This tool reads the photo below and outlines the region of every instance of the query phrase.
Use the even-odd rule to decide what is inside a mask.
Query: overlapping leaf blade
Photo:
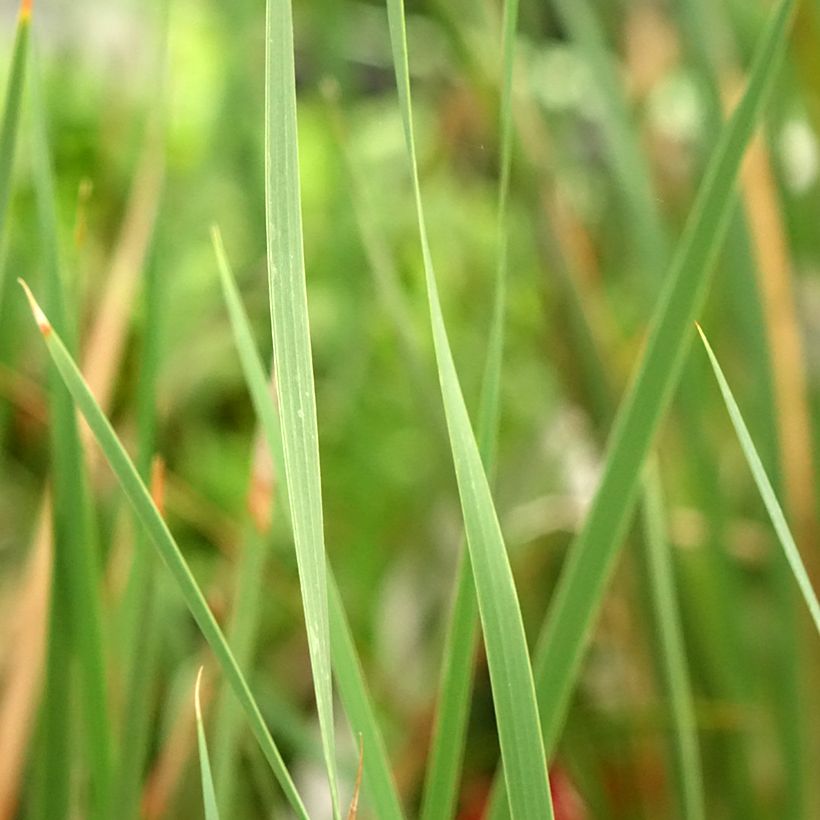
[[[358,658],[339,592],[331,570],[328,565],[329,597],[329,612],[332,664],[344,707],[353,731],[362,738],[364,791],[380,818],[399,820],[403,813],[383,739]],[[282,433],[278,415],[272,402],[261,357],[255,344],[251,328],[218,231],[213,230],[213,239],[225,301],[228,308],[235,341],[250,394],[280,476],[284,477],[279,486],[283,499],[288,495],[287,479],[283,470]]]
[[[425,224],[414,141],[404,9],[402,0],[388,0],[388,14],[395,69],[407,150],[410,163],[438,373],[461,501],[488,661],[505,777],[508,787],[510,810],[514,817],[546,818],[553,815],[541,738],[534,723],[538,718],[527,646],[514,581],[486,475],[464,401],[445,327]]]
[[[240,703],[258,742],[291,805],[299,817],[307,818],[307,812],[267,727],[242,672],[238,667],[228,644],[166,523],[157,509],[148,490],[109,422],[100,409],[66,347],[30,294],[28,293],[35,319],[45,340],[49,353],[77,407],[85,418],[123,490],[176,583],[190,612],[210,646],[228,682]]]

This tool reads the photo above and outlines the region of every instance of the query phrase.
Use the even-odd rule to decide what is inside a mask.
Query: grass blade
[[[754,479],[784,552],[810,613],[816,628],[820,634],[820,606],[781,507],[730,388],[707,337],[698,324],[697,329],[706,350],[728,412]]]
[[[453,605],[447,625],[435,721],[422,801],[421,816],[424,820],[452,816],[455,806],[468,722],[474,660],[478,634],[479,616],[469,557],[463,545],[457,570]],[[493,308],[481,395],[481,405],[477,434],[482,461],[487,474],[493,473],[499,419],[501,372],[503,357],[507,270],[507,210],[512,152],[512,89],[518,9],[518,0],[507,0],[504,5],[502,23],[502,70],[499,120],[500,132],[500,174],[497,214],[497,255]]]
[[[290,0],[267,0],[266,75],[266,202],[269,288],[274,357],[278,380],[285,473],[290,492],[291,515],[319,721],[335,819],[340,817],[335,754],[327,584],[316,411],[303,250],[298,159],[292,15]]]
[[[698,744],[695,716],[673,574],[672,556],[666,530],[663,492],[657,463],[653,460],[648,464],[642,499],[642,513],[645,545],[642,551],[647,568],[648,584],[657,631],[657,662],[662,674],[670,706],[673,734],[673,748],[680,817],[689,820],[703,820],[705,815],[701,760]]]
[[[513,817],[552,818],[552,807],[546,770],[543,744],[537,726],[538,714],[525,634],[512,573],[488,483],[462,394],[445,327],[425,224],[414,141],[404,9],[402,0],[388,0],[388,16],[400,105],[412,178],[437,366],[457,479],[486,649],[510,808]]]
[[[354,641],[331,569],[328,566],[329,614],[332,664],[344,707],[353,731],[361,737],[364,751],[363,762],[364,789],[380,819],[395,820],[404,816],[382,736],[356,653]],[[287,479],[283,467],[282,436],[279,419],[272,401],[262,360],[254,341],[250,325],[226,256],[219,231],[215,229],[212,234],[224,294],[244,375],[255,409],[272,452],[278,475],[283,478],[279,486],[284,498],[287,493]],[[280,508],[287,512],[288,506],[284,503]]]
[[[291,805],[300,817],[307,818],[307,813],[243,675],[180,550],[133,464],[104,414],[100,410],[64,344],[21,279],[31,305],[32,311],[50,355],[78,408],[85,418],[125,493],[177,584],[188,608],[197,623],[245,712],[255,736]]]
[[[49,369],[55,541],[55,556],[50,619],[55,642],[69,640],[70,649],[56,648],[50,638],[47,677],[56,676],[47,683],[48,697],[57,697],[60,705],[46,704],[46,714],[57,719],[55,724],[46,724],[45,733],[55,742],[54,733],[70,733],[71,727],[62,711],[72,714],[68,694],[70,679],[65,663],[66,651],[79,660],[80,678],[79,694],[84,715],[89,772],[92,789],[90,817],[106,817],[110,808],[112,776],[112,749],[105,664],[96,533],[79,430],[71,398],[54,367]],[[66,335],[75,350],[71,308],[65,292],[63,260],[60,244],[56,193],[43,96],[37,73],[30,85],[32,132],[32,164],[42,252],[45,297],[57,329]],[[47,793],[44,808],[47,817],[62,817],[67,805],[61,803],[62,785]],[[48,781],[55,783],[67,775],[71,758],[49,758],[61,771],[52,769]]]
[[[219,820],[219,816],[209,758],[206,738],[202,718],[200,700],[200,690],[203,667],[199,668],[195,688],[195,706],[197,729],[197,739],[200,764],[204,811],[206,820]]]

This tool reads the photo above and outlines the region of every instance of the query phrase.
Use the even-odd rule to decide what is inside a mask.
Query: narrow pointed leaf
[[[206,820],[219,820],[219,816],[210,763],[205,732],[202,717],[200,699],[200,690],[202,673],[203,669],[200,667],[197,677],[195,689],[195,708],[197,728],[197,740],[200,765],[204,812]]]
[[[155,505],[150,494],[108,420],[102,412],[61,339],[22,281],[30,301],[33,315],[47,346],[49,353],[76,405],[84,417],[120,484],[177,585],[190,612],[208,643],[245,713],[254,734],[289,802],[299,817],[307,818],[307,813],[246,681],[204,597],[167,525]]]
[[[453,603],[447,627],[433,736],[422,800],[421,817],[425,820],[452,816],[455,807],[465,743],[479,622],[478,610],[469,557],[464,551],[458,563]],[[477,435],[483,466],[490,476],[493,472],[500,411],[500,393],[506,301],[508,233],[507,217],[512,149],[512,96],[518,0],[505,0],[502,21],[502,70],[499,120],[500,140],[500,174],[497,214],[497,254],[493,308],[481,395],[481,405]]]
[[[77,659],[80,673],[79,696],[83,711],[84,734],[91,791],[89,817],[106,818],[110,809],[113,761],[104,641],[100,577],[94,513],[76,415],[68,392],[55,368],[49,368],[50,421],[54,498],[54,570],[51,619],[54,641],[69,640],[71,655]],[[75,350],[74,312],[67,294],[64,259],[61,247],[56,188],[41,75],[33,59],[30,91],[32,170],[38,218],[45,299],[57,330],[66,336]],[[55,647],[55,663],[49,656],[46,675],[57,679],[46,684],[65,710],[70,709],[69,691],[73,685],[61,659],[66,651]],[[46,725],[44,732],[54,742],[71,744],[72,725],[49,704],[46,710],[58,723]],[[43,798],[49,818],[61,818],[67,807],[60,803],[61,784]],[[71,767],[71,758],[60,761],[47,754],[46,759],[57,764],[61,772],[52,771],[48,781],[58,783]],[[52,734],[61,733],[67,736],[56,741]]]
[[[642,503],[644,534],[643,556],[645,560],[657,636],[656,647],[657,663],[661,671],[671,713],[672,739],[679,811],[679,816],[688,820],[703,820],[705,816],[702,770],[694,708],[674,580],[671,547],[666,530],[663,490],[656,460],[652,460],[647,466]]]
[[[756,484],[792,571],[808,608],[816,628],[820,634],[820,606],[797,547],[778,500],[738,406],[712,348],[699,324],[697,328],[708,356],[728,412]]]
[[[388,0],[388,14],[395,71],[418,220],[434,345],[441,389],[466,531],[486,649],[511,814],[517,818],[547,818],[553,815],[542,740],[538,730],[538,714],[525,634],[512,573],[489,486],[462,394],[445,327],[425,224],[414,142],[404,8],[401,0]]]
[[[290,495],[291,515],[317,707],[334,817],[340,817],[335,754],[327,584],[316,411],[304,263],[298,160],[292,13],[290,0],[267,0],[266,95],[266,202],[269,288],[274,355],[278,383],[285,469]]]

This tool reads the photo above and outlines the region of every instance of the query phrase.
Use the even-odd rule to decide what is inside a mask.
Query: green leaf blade
[[[702,777],[702,763],[699,749],[693,699],[675,587],[674,566],[667,532],[663,489],[656,459],[652,459],[647,468],[642,501],[642,512],[644,535],[642,550],[657,635],[656,660],[661,672],[669,705],[673,735],[671,739],[680,818],[688,820],[704,820],[706,815]]]
[[[808,608],[816,629],[820,634],[820,605],[817,598],[784,514],[744,420],[717,358],[704,332],[698,324],[697,329],[706,351],[735,431],[752,474],[795,579]]]
[[[470,708],[474,660],[479,628],[479,616],[469,556],[462,544],[462,554],[458,563],[453,602],[447,626],[433,735],[422,800],[421,820],[452,816],[455,808]],[[502,20],[502,65],[499,119],[500,141],[496,241],[496,270],[492,312],[482,385],[477,438],[484,468],[490,476],[493,472],[500,411],[501,374],[504,348],[506,297],[508,269],[508,206],[513,139],[512,95],[518,8],[518,0],[507,0],[504,4]]]
[[[267,1],[266,91],[266,201],[269,291],[274,354],[278,382],[285,471],[289,488],[292,523],[318,713],[334,817],[340,817],[335,754],[328,599],[319,460],[318,434],[304,263],[298,160],[292,14],[290,2]]]
[[[35,320],[45,341],[48,351],[77,407],[86,420],[124,492],[177,585],[188,608],[209,645],[243,709],[253,732],[287,799],[299,817],[307,819],[308,815],[241,670],[238,666],[223,634],[212,613],[177,544],[134,465],[96,401],[60,337],[53,328],[25,284],[21,282],[29,298]]]
[[[203,724],[200,699],[200,688],[203,668],[199,668],[195,688],[195,708],[197,728],[197,741],[200,764],[204,812],[206,820],[219,820],[219,816],[205,732]]]
[[[470,554],[489,667],[505,776],[509,790],[510,811],[515,818],[545,818],[553,816],[543,745],[537,728],[538,712],[524,629],[511,569],[487,479],[470,422],[446,333],[426,231],[413,132],[404,8],[401,0],[388,0],[388,17],[401,112],[412,179],[438,373]]]

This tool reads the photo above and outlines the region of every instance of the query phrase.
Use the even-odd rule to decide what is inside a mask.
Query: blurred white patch
[[[546,433],[544,443],[546,451],[554,456],[562,466],[564,481],[568,494],[573,501],[575,511],[585,511],[590,503],[599,483],[601,468],[600,456],[585,416],[574,408],[566,406],[557,411]]]
[[[680,143],[691,144],[700,138],[703,128],[703,113],[702,104],[697,90],[690,77],[682,73],[678,72],[669,74],[652,89],[647,99],[647,117],[652,128],[662,136]]]
[[[818,145],[816,136],[805,119],[793,118],[786,122],[780,133],[778,143],[778,151],[786,184],[791,191],[798,194],[804,193],[816,182],[818,174]]]
[[[531,62],[530,77],[530,85],[532,92],[547,109],[555,111],[578,110],[588,110],[590,101],[597,99],[597,90],[593,82],[589,67],[572,48],[564,46],[552,46],[538,53]]]
[[[380,596],[374,626],[377,657],[389,680],[395,701],[411,710],[420,706],[429,683],[429,669],[425,661],[427,654],[425,650],[429,639],[427,617],[437,588],[424,575],[430,568],[425,564],[421,565],[409,558],[399,560],[387,576]]]
[[[313,761],[301,760],[294,768],[294,780],[310,817],[332,817],[332,805],[329,788],[327,772],[322,763]],[[317,747],[320,747],[320,737],[317,726],[315,731]]]

